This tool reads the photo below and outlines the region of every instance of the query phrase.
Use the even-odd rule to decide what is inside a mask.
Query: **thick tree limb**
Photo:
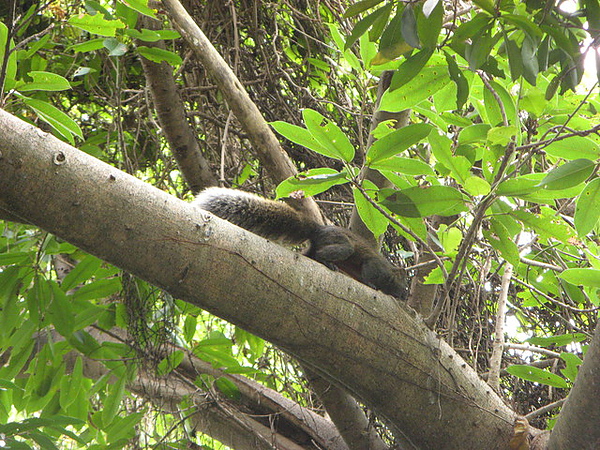
[[[583,362],[579,369],[577,377],[550,436],[548,449],[553,450],[586,449],[600,448],[600,409],[599,405],[600,397],[600,322],[598,322],[595,332]]]
[[[205,309],[274,343],[346,389],[369,406],[394,429],[400,430],[417,446],[440,449],[473,448],[499,449],[506,447],[512,433],[514,414],[449,346],[435,336],[409,308],[347,277],[201,211],[81,152],[0,110],[0,208],[5,209],[166,290],[175,296]]]

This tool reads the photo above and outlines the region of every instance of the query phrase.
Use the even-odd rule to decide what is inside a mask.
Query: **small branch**
[[[513,277],[513,280],[522,285],[526,287],[530,290],[543,297],[548,301],[575,312],[580,313],[594,312],[600,309],[600,307],[595,307],[591,308],[583,309],[576,308],[572,306],[562,302],[552,297],[541,291],[534,286],[529,284],[522,280],[516,277]]]
[[[524,416],[527,420],[530,420],[534,418],[544,414],[562,406],[565,403],[566,399],[563,399],[556,401],[536,410],[531,412]]]
[[[490,358],[490,365],[488,383],[497,393],[500,389],[499,383],[503,349],[504,349],[504,330],[506,307],[508,292],[513,271],[513,266],[507,262],[502,278],[501,287],[498,300],[498,307],[496,316],[495,333],[492,354]]]
[[[554,358],[560,358],[560,353],[559,353],[546,349],[540,347],[532,346],[527,344],[504,343],[503,346],[506,349],[511,349],[515,350],[528,351],[545,355]]]
[[[560,267],[552,264],[546,263],[541,261],[533,260],[523,257],[520,257],[520,261],[525,264],[538,267],[545,268],[551,270],[557,271],[558,272],[562,272],[563,270],[564,269]]]

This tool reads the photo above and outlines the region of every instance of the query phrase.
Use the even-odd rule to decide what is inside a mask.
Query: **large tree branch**
[[[5,112],[0,110],[0,208],[5,209],[166,290],[175,296],[205,309],[274,343],[346,389],[369,406],[395,430],[401,430],[415,445],[428,448],[505,448],[511,435],[514,414],[449,346],[435,336],[409,308],[397,304],[395,300],[317,263],[249,233],[189,205],[83,153]]]
[[[600,320],[596,327],[594,335],[579,371],[575,382],[563,407],[550,437],[548,449],[553,450],[560,450],[592,448],[600,448],[600,410],[599,406],[600,394]]]

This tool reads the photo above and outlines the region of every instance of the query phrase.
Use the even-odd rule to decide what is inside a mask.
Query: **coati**
[[[285,203],[267,199],[254,194],[232,189],[212,187],[200,192],[194,201],[195,205],[249,231],[266,238],[289,244],[299,244],[307,240],[311,243],[304,255],[330,267],[332,265],[361,282],[385,293],[401,299],[404,295],[405,278],[401,270],[395,267],[360,237],[348,230],[340,227],[322,225],[304,216]]]

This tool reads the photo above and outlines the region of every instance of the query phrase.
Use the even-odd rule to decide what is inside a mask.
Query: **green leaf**
[[[541,189],[541,188],[538,176],[533,178],[529,175],[527,175],[506,180],[498,185],[497,194],[501,196],[518,196],[532,193]]]
[[[543,347],[558,346],[560,347],[568,345],[574,342],[581,342],[587,339],[587,336],[583,333],[569,333],[567,334],[544,337],[532,337],[527,339],[526,342]]]
[[[522,54],[516,43],[510,39],[506,39],[505,44],[507,52],[509,65],[511,76],[512,81],[516,80],[522,75],[523,71],[523,65]]]
[[[577,231],[580,236],[585,236],[594,229],[600,218],[600,178],[596,178],[587,184],[577,200],[574,218],[574,224]]]
[[[110,37],[115,37],[117,29],[125,28],[125,25],[119,20],[107,20],[100,14],[91,15],[87,14],[81,14],[71,17],[68,21],[69,24],[93,34]]]
[[[443,2],[439,0],[428,0],[423,4],[422,13],[417,16],[418,29],[418,33],[423,47],[432,49],[435,48],[442,28],[444,12],[443,9]]]
[[[109,442],[119,444],[119,441],[123,439],[131,439],[135,434],[135,426],[144,418],[145,414],[142,412],[129,413],[124,417],[119,417],[105,429]],[[123,448],[123,443],[114,447],[111,446],[107,448]]]
[[[506,368],[507,372],[522,379],[529,381],[540,383],[540,384],[552,386],[558,388],[568,388],[568,384],[564,379],[557,375],[545,370],[530,366],[522,365],[513,365]]]
[[[276,198],[282,198],[290,196],[293,192],[302,191],[305,197],[309,197],[325,191],[333,186],[348,183],[348,175],[345,171],[339,172],[334,169],[326,168],[316,168],[299,174],[289,178],[278,185],[276,189]]]
[[[166,375],[171,372],[179,366],[183,360],[185,356],[184,352],[180,350],[176,350],[162,359],[159,363],[157,367],[157,374],[161,377]]]
[[[574,268],[565,270],[558,275],[558,277],[574,285],[591,287],[596,288],[600,288],[600,269],[584,268]]]
[[[527,37],[523,40],[521,52],[523,67],[523,71],[522,76],[533,86],[535,86],[537,76],[539,72],[539,66],[536,52],[537,48],[537,43],[532,39]]]
[[[214,386],[220,391],[227,397],[233,400],[239,401],[241,397],[241,393],[235,383],[229,379],[224,377],[220,377],[215,380]]]
[[[566,362],[566,367],[563,369],[561,369],[561,372],[569,381],[574,382],[577,376],[578,371],[578,367],[584,362],[576,355],[571,353],[566,352],[562,352],[560,355],[561,359]]]
[[[43,71],[32,71],[27,74],[32,77],[33,81],[23,85],[17,84],[16,88],[23,92],[36,90],[49,91],[59,91],[71,89],[71,86],[67,79],[57,74]]]
[[[127,51],[127,46],[115,38],[108,38],[103,41],[104,46],[109,52],[108,56],[123,56]]]
[[[453,178],[461,184],[465,183],[467,179],[471,176],[470,171],[472,164],[467,158],[461,155],[454,155],[451,150],[452,142],[447,136],[441,135],[436,132],[432,132],[428,138],[432,152],[436,160],[451,171]]]
[[[493,19],[486,14],[478,13],[475,17],[470,20],[464,22],[458,27],[454,33],[453,38],[453,43],[457,44],[472,38],[484,28],[489,27],[490,23]]]
[[[459,145],[482,142],[486,142],[488,133],[492,127],[488,124],[481,123],[483,124],[476,124],[466,127],[460,131],[459,135],[458,140]]]
[[[412,6],[409,2],[405,7],[402,13],[401,20],[401,30],[402,36],[406,43],[408,43],[411,47],[418,48],[421,46],[418,34],[417,27],[417,22],[415,14]]]
[[[89,300],[105,298],[119,292],[122,288],[121,281],[117,278],[110,279],[99,279],[83,286],[72,294],[72,298],[79,300]]]
[[[470,195],[474,196],[478,196],[487,195],[491,191],[491,187],[489,183],[485,180],[477,176],[469,176],[465,181],[463,187]]]
[[[412,124],[394,131],[388,134],[374,143],[369,149],[366,156],[367,161],[367,165],[379,162],[392,157],[398,154],[427,137],[432,129],[431,125],[420,123],[418,124]]]
[[[414,78],[422,69],[432,56],[433,50],[429,49],[425,49],[415,53],[405,60],[395,72],[390,83],[390,90],[392,91],[399,88]]]
[[[375,58],[371,62],[372,65],[379,65],[390,61],[413,49],[403,38],[402,33],[402,15],[403,11],[399,9],[396,14],[391,20],[383,32],[380,40],[378,52]]]
[[[491,229],[483,231],[484,235],[493,248],[499,252],[505,260],[514,266],[518,265],[520,261],[520,257],[517,245],[515,243],[513,238],[509,233],[505,226],[499,221],[492,218],[490,221]]]
[[[168,50],[157,48],[152,48],[144,46],[138,46],[137,49],[140,54],[147,59],[156,63],[160,63],[164,61],[173,66],[180,66],[182,63],[182,59],[178,54]]]
[[[568,243],[573,236],[572,229],[565,224],[562,220],[556,217],[541,216],[520,210],[515,210],[510,213],[512,215],[524,224],[538,233],[543,237],[556,239],[564,243]]]
[[[157,19],[156,18],[155,10],[148,7],[148,0],[120,0],[120,2],[124,4],[143,15],[150,17]]]
[[[67,50],[72,50],[77,53],[80,52],[89,52],[97,50],[104,48],[104,38],[97,38],[95,39],[89,40],[85,42],[77,44],[67,47]]]
[[[570,161],[550,171],[546,177],[540,182],[540,186],[552,190],[566,189],[578,185],[587,179],[591,174],[596,164],[592,161],[587,159],[575,159],[577,160]]]
[[[465,48],[465,59],[468,61],[470,70],[474,71],[480,68],[487,63],[491,53],[491,51],[497,40],[492,37],[488,28],[483,28],[478,34],[473,37],[472,42],[467,44]]]
[[[110,425],[115,419],[121,407],[121,402],[124,396],[125,391],[126,377],[118,377],[115,383],[109,386],[108,390],[108,394],[105,398],[103,403],[102,418],[103,425]]]
[[[474,0],[473,3],[485,11],[494,16],[496,15],[495,7],[494,3],[490,0]]]
[[[81,390],[83,386],[82,383],[83,378],[82,371],[83,366],[81,357],[77,357],[72,373],[68,376],[62,376],[60,383],[60,391],[59,400],[61,408],[66,409],[78,399]]]
[[[184,324],[183,331],[184,338],[186,342],[191,342],[195,335],[197,328],[197,319],[195,316],[188,314],[185,318]]]
[[[280,134],[289,140],[308,149],[320,154],[328,156],[328,150],[321,145],[310,132],[309,130],[286,122],[276,121],[269,124]]]
[[[405,189],[395,192],[380,202],[384,206],[399,216],[408,217],[424,217],[436,214],[443,216],[450,216],[467,210],[463,196],[457,189],[447,186],[433,186],[424,188],[418,187]]]
[[[502,14],[502,19],[516,26],[520,29],[525,32],[530,39],[535,42],[539,42],[539,40],[543,35],[543,33],[539,27],[527,17],[522,15],[506,14]]]
[[[344,50],[349,49],[380,17],[385,16],[389,16],[391,10],[392,4],[388,4],[374,11],[359,21],[353,28],[351,33],[347,39],[344,46]]]
[[[309,109],[304,109],[302,113],[305,124],[308,130],[320,145],[322,149],[326,150],[328,154],[323,155],[349,162],[353,160],[355,152],[353,145],[348,138],[337,125],[316,111]]]
[[[58,332],[65,337],[69,337],[73,332],[73,310],[71,301],[60,288],[56,283],[52,282],[51,284],[52,290],[52,299],[48,307],[48,313],[51,321]]]
[[[83,134],[81,129],[78,124],[67,115],[55,107],[43,101],[22,96],[24,103],[34,110],[39,117],[41,119],[49,124],[60,134],[67,139],[73,144],[73,135],[83,138]]]
[[[382,97],[380,107],[381,110],[393,112],[398,112],[412,107],[434,94],[450,83],[447,67],[439,65],[424,68],[410,81],[394,91],[386,91]]]
[[[33,255],[29,252],[13,252],[11,253],[5,253],[0,255],[0,266],[5,266],[15,264],[23,263],[29,260],[33,261]]]
[[[545,152],[551,155],[569,160],[573,160],[583,158],[593,160],[600,158],[600,152],[598,144],[593,140],[587,137],[577,136],[571,136],[571,137],[553,142],[543,148]]]
[[[518,131],[515,126],[498,126],[490,129],[487,134],[487,140],[490,145],[498,145],[505,146],[516,136]]]
[[[448,65],[448,70],[450,77],[455,84],[457,89],[456,108],[461,109],[464,105],[468,99],[469,91],[469,86],[468,81],[460,69],[457,64],[454,56],[444,52],[445,54],[446,61]]]
[[[98,270],[102,264],[102,260],[91,255],[86,255],[64,278],[61,284],[62,290],[66,292],[80,284],[90,279]]]
[[[342,17],[347,18],[352,17],[361,13],[375,6],[384,0],[361,0],[349,6],[344,13]]]
[[[410,158],[398,157],[392,157],[377,162],[371,163],[369,166],[373,169],[388,170],[399,173],[416,176],[423,175],[435,175],[434,171],[429,164],[427,164],[420,160]]]
[[[387,218],[370,203],[358,189],[354,188],[352,190],[356,208],[362,220],[376,238],[385,233],[389,224]],[[377,188],[372,182],[364,181],[363,186],[367,191],[368,195],[372,192],[377,192]],[[373,194],[370,198],[375,198]]]
[[[5,61],[5,54],[7,47],[10,52],[6,61],[7,62],[6,69],[4,76],[5,85],[3,87],[5,92],[13,88],[15,85],[17,70],[17,52],[12,51],[14,48],[14,43],[11,38],[8,47],[6,43],[9,39],[9,32],[7,26],[0,20],[0,61]]]

